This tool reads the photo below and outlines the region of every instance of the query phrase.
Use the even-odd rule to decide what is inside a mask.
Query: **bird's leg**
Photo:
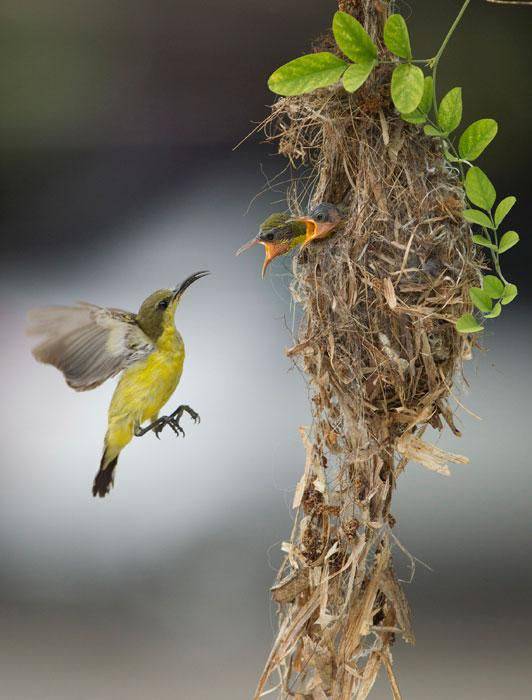
[[[162,416],[143,428],[139,426],[135,429],[134,433],[136,437],[140,437],[151,431],[153,431],[158,439],[160,434],[166,425],[169,425],[176,435],[185,435],[184,431],[179,424],[179,422],[174,420],[171,416]]]
[[[186,411],[196,423],[200,421],[199,414],[193,410],[189,405],[181,405],[172,413],[168,416],[163,416],[157,419],[147,426],[142,429],[139,425],[135,430],[134,435],[138,437],[145,435],[148,432],[153,431],[158,439],[160,433],[166,425],[169,425],[176,435],[180,435],[185,436],[185,433],[180,424],[180,419]]]
[[[200,418],[199,414],[195,411],[188,405],[180,405],[176,410],[167,417],[164,417],[167,419],[167,423],[177,434],[181,433],[184,437],[185,433],[180,424],[180,420],[184,413],[188,413],[192,420],[196,423],[200,422]]]
[[[151,423],[145,427],[137,426],[134,431],[134,435],[137,437],[141,437],[147,433],[153,431],[158,439],[160,433],[165,426],[165,425],[169,424],[169,417],[165,416],[162,416]]]

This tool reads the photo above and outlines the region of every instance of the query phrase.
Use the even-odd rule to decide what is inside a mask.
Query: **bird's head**
[[[323,202],[313,208],[307,216],[297,217],[290,221],[304,224],[306,228],[306,233],[302,248],[309,244],[312,240],[325,238],[329,236],[343,219],[343,214],[338,206]]]
[[[267,268],[273,259],[288,252],[294,247],[304,241],[306,233],[306,227],[304,223],[298,222],[290,219],[288,214],[282,213],[274,213],[267,218],[260,226],[258,234],[239,249],[235,255],[238,255],[256,244],[260,244],[264,246],[265,250],[265,257],[262,269],[262,276],[263,278]]]
[[[187,288],[196,281],[209,274],[209,271],[201,271],[191,275],[173,289],[170,288],[157,290],[144,300],[137,314],[137,322],[140,327],[152,341],[156,341],[164,330],[169,324],[173,324],[174,315],[178,304],[184,293]]]

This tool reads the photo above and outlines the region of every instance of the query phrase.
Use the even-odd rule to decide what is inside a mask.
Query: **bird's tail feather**
[[[92,492],[94,497],[98,496],[101,498],[105,497],[111,489],[114,483],[114,474],[118,459],[118,454],[110,459],[107,450],[104,450],[104,453],[102,457],[99,470],[96,475],[93,483]]]

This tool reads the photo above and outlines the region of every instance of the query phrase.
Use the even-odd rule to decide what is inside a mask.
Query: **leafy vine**
[[[514,196],[506,196],[495,206],[497,195],[494,187],[487,175],[473,163],[497,135],[498,123],[490,118],[479,119],[468,126],[461,134],[457,143],[452,135],[460,126],[462,119],[462,89],[454,86],[439,102],[437,95],[437,76],[440,59],[471,0],[466,0],[434,57],[426,59],[415,59],[412,53],[409,32],[404,18],[399,14],[391,14],[385,24],[383,34],[384,44],[395,58],[391,61],[380,57],[377,47],[361,24],[349,14],[341,11],[336,12],[333,18],[332,29],[336,44],[348,61],[330,52],[320,52],[304,55],[285,64],[272,73],[267,83],[271,91],[282,96],[300,95],[341,82],[346,91],[352,93],[361,87],[379,63],[392,63],[391,100],[405,122],[423,127],[425,134],[440,141],[445,159],[459,169],[461,181],[467,198],[471,206],[462,212],[464,219],[481,230],[472,236],[474,243],[490,251],[494,273],[483,276],[480,287],[472,287],[469,292],[472,303],[487,320],[501,315],[502,307],[514,300],[518,292],[516,285],[507,281],[502,272],[500,256],[519,242],[519,234],[512,230],[502,232],[501,225],[517,200]],[[462,333],[473,333],[484,329],[472,313],[465,313],[456,322],[456,329]]]

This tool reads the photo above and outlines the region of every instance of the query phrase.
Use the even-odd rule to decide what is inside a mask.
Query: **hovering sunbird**
[[[115,468],[122,449],[136,436],[141,436],[152,430],[157,437],[167,424],[177,435],[184,433],[179,421],[185,412],[197,423],[200,416],[187,405],[180,405],[171,415],[158,417],[159,411],[172,395],[178,384],[182,373],[185,352],[183,340],[174,323],[175,310],[188,286],[210,273],[201,271],[191,275],[175,288],[158,290],[145,299],[137,314],[113,308],[105,308],[82,302],[72,307],[61,306],[36,309],[29,313],[28,333],[43,336],[43,340],[32,351],[38,361],[55,366],[62,372],[68,385],[79,392],[95,388],[111,377],[122,372],[111,401],[108,414],[108,425],[100,466],[93,483],[92,496],[104,497],[113,486]]]
[[[264,246],[265,250],[265,257],[262,269],[262,277],[264,277],[267,268],[272,261],[277,257],[286,254],[296,246],[305,240],[306,230],[306,223],[290,220],[290,215],[283,213],[275,213],[271,215],[260,225],[258,234],[253,238],[242,246],[235,254],[239,255],[256,244],[260,244]]]
[[[336,227],[340,224],[344,217],[339,207],[328,203],[322,202],[311,210],[307,216],[295,217],[289,220],[289,222],[299,224],[303,223],[306,227],[305,238],[301,246],[302,249],[308,245],[312,241],[326,238],[332,234]]]

